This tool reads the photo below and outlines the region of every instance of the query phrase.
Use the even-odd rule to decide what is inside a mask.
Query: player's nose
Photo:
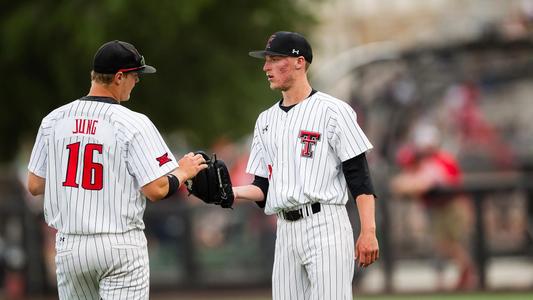
[[[263,66],[263,71],[268,72],[266,71],[270,70],[270,63],[266,61],[265,62]]]

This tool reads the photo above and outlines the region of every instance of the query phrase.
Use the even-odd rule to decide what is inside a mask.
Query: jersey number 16
[[[103,186],[103,165],[94,161],[94,155],[95,151],[100,154],[102,154],[103,144],[94,144],[90,143],[85,146],[83,157],[84,157],[82,165],[82,179],[81,184],[82,188],[89,190],[101,190]],[[78,188],[79,186],[76,181],[79,157],[80,155],[80,142],[78,142],[65,146],[69,152],[66,177],[65,181],[63,182],[63,186]]]

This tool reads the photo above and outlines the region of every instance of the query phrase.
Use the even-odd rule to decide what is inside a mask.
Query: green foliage
[[[53,109],[86,94],[89,88],[93,54],[102,43],[116,39],[132,42],[145,57],[147,63],[156,67],[159,72],[153,76],[145,76],[133,91],[132,100],[124,105],[148,115],[160,130],[165,132],[178,131],[184,132],[192,144],[198,147],[207,147],[218,137],[237,138],[252,131],[256,115],[273,103],[280,94],[269,91],[262,68],[262,61],[246,56],[248,51],[263,48],[269,35],[278,30],[306,31],[313,22],[310,5],[305,6],[299,1],[272,0],[264,1],[232,0],[221,1],[211,0],[155,1],[129,0],[83,1],[79,0],[61,1],[53,0],[25,1],[6,2],[0,15],[0,64],[2,68],[3,108],[0,112],[0,139],[14,141],[13,147],[3,146],[0,151],[0,161],[9,161],[17,150],[17,146],[22,139],[33,139],[42,118]]]

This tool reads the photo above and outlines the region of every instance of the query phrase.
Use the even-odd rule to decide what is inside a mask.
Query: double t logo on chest
[[[301,130],[299,134],[299,137],[303,146],[301,153],[301,156],[311,158],[313,155],[313,147],[320,139],[321,134],[317,132],[305,131],[307,130]]]

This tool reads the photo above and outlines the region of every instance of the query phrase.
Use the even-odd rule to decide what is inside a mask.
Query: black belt
[[[282,211],[283,218],[286,220],[291,221],[296,221],[304,217],[304,209],[306,208],[302,208],[298,209],[289,211]],[[321,211],[321,207],[320,203],[316,202],[311,205],[311,209],[313,214],[317,213]]]

